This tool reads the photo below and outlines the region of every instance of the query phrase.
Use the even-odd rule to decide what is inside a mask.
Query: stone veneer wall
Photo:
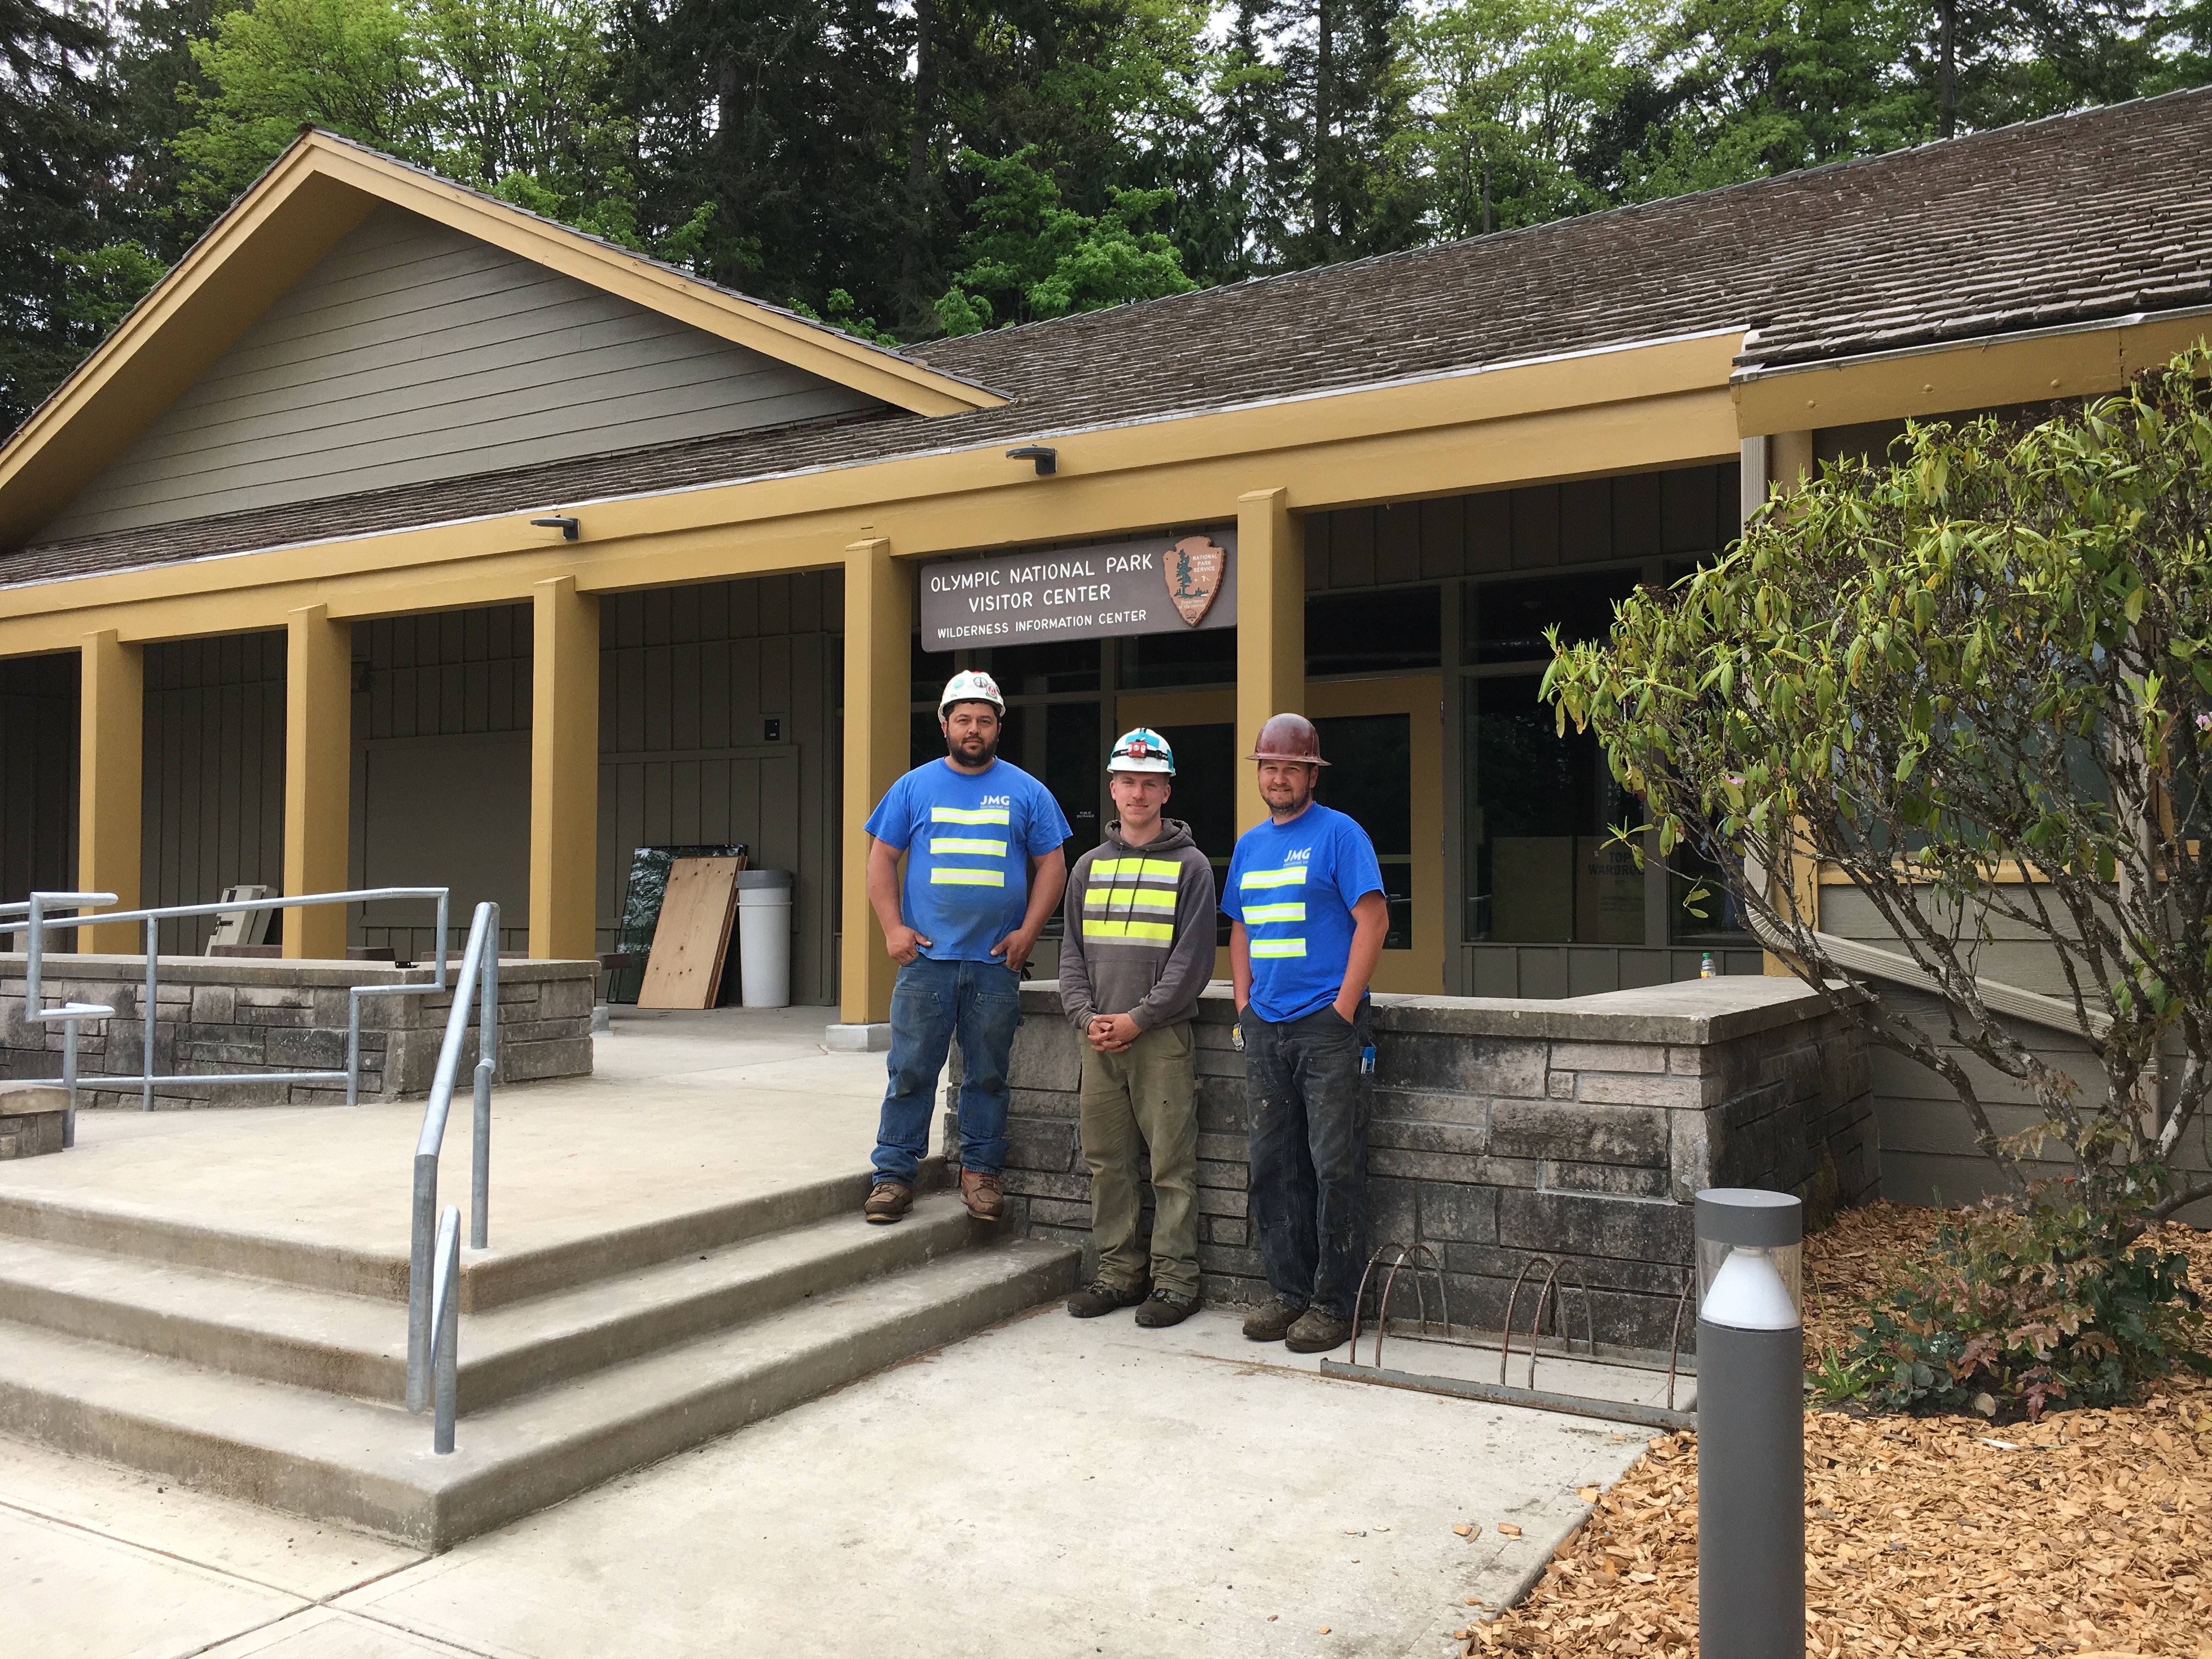
[[[1878,1193],[1879,1160],[1865,1037],[1794,980],[1735,976],[1553,1001],[1376,995],[1375,1021],[1378,1054],[1369,1155],[1371,1244],[1423,1242],[1443,1261],[1455,1325],[1499,1329],[1515,1273],[1536,1253],[1565,1258],[1588,1285],[1598,1340],[1630,1347],[1666,1348],[1692,1253],[1691,1197],[1702,1187],[1745,1186],[1795,1192],[1808,1199],[1809,1224]],[[1077,1133],[1078,1038],[1060,1009],[1056,984],[1027,985],[1011,1069],[1012,1105],[1005,1183],[1015,1230],[1088,1246],[1088,1179]],[[1246,1203],[1249,1170],[1242,1056],[1230,1047],[1231,997],[1216,985],[1198,1012],[1201,1290],[1209,1299],[1249,1303],[1267,1294]],[[957,1053],[945,1103],[945,1146],[957,1159]]]
[[[161,1073],[341,1069],[345,1060],[349,987],[433,981],[432,969],[362,963],[164,956],[158,964],[155,1069]],[[500,963],[498,1083],[587,1074],[592,1071],[591,1022],[596,963],[586,961],[513,961]],[[143,957],[49,954],[42,964],[42,997],[49,1007],[66,1000],[112,1006],[114,1019],[82,1024],[79,1052],[80,1085],[98,1075],[126,1076],[143,1072]],[[453,999],[449,991],[417,996],[379,996],[362,999],[361,1098],[391,1101],[427,1095]],[[25,1018],[25,957],[0,954],[0,1079],[58,1079],[62,1070],[63,1028]],[[343,1084],[167,1085],[155,1092],[160,1106],[343,1103]],[[82,1093],[82,1105],[137,1105],[138,1092]],[[477,1052],[473,1012],[459,1082],[464,1091]]]

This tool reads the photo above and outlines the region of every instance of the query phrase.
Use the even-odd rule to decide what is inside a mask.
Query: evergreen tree
[[[0,428],[12,429],[31,412],[99,337],[97,327],[73,316],[65,250],[96,248],[101,240],[96,203],[104,191],[114,143],[114,98],[99,72],[111,40],[97,17],[73,5],[49,6],[29,0],[0,0]]]

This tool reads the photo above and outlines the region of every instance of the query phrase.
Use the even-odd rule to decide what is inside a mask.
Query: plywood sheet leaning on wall
[[[641,1008],[702,1009],[714,1006],[720,984],[736,906],[735,875],[746,866],[744,857],[679,858],[672,866],[637,1005]]]

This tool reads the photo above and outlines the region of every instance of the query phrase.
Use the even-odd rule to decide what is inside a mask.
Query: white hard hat
[[[1002,716],[1005,711],[1004,700],[994,679],[988,672],[968,670],[955,673],[946,684],[938,706],[941,720],[954,704],[963,702],[981,702],[990,703]]]
[[[1172,749],[1165,738],[1154,729],[1139,726],[1125,733],[1115,743],[1107,769],[1109,774],[1115,772],[1175,774],[1176,769]]]

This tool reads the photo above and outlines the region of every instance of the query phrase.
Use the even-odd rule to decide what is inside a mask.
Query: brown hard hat
[[[1304,717],[1293,712],[1273,714],[1263,723],[1248,760],[1300,762],[1321,767],[1330,763],[1322,759],[1317,729]]]

